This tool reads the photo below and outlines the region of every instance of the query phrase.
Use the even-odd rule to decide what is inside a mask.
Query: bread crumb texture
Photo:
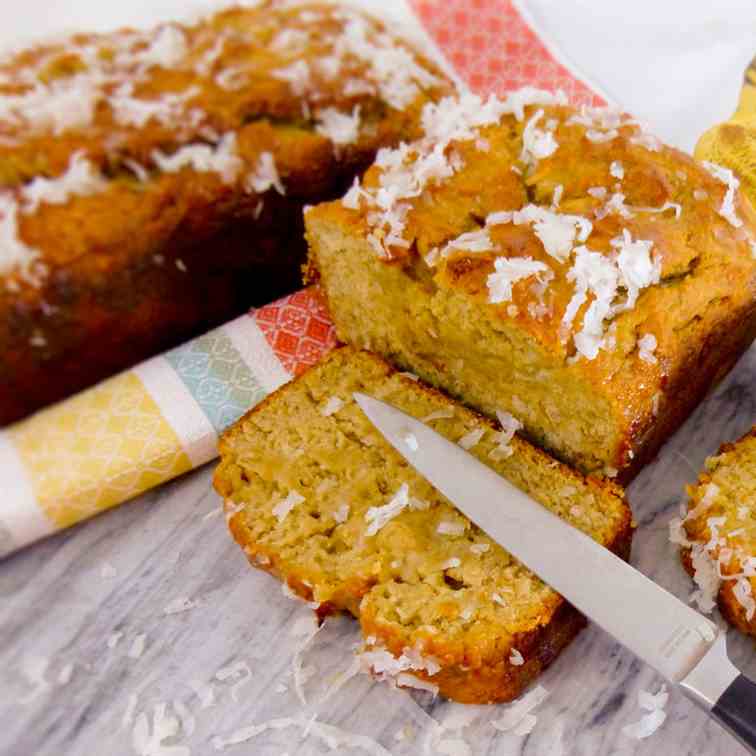
[[[733,173],[712,163],[703,164],[659,142],[625,114],[610,109],[569,108],[558,95],[527,89],[484,101],[469,93],[423,107],[421,140],[380,153],[361,183],[356,182],[341,201],[319,205],[306,215],[311,278],[320,280],[341,340],[379,353],[489,415],[502,408],[520,419],[529,438],[583,470],[632,477],[751,342],[756,332],[756,216]]]
[[[496,424],[393,369],[379,357],[344,346],[257,406],[223,436],[214,486],[225,500],[231,532],[253,564],[281,578],[300,596],[319,605],[319,614],[346,610],[358,618],[370,648],[386,649],[395,657],[432,659],[412,665],[416,678],[437,687],[444,696],[464,702],[511,701],[560,651],[585,622],[569,604],[482,532],[416,472],[378,433],[351,398],[357,390],[385,400],[423,420],[454,442],[480,435],[470,449],[477,457],[561,517],[622,556],[629,555],[631,517],[621,489],[608,482],[581,476]],[[506,436],[509,453],[502,454],[502,433]],[[506,502],[490,502],[491,506],[506,507]]]
[[[696,588],[692,598],[701,610],[709,613],[717,604],[726,620],[743,632],[756,636],[756,462],[756,425],[736,443],[723,445],[715,456],[709,458],[697,484],[687,488],[689,499],[680,517],[671,522],[670,539],[680,545],[683,564],[695,580]]]

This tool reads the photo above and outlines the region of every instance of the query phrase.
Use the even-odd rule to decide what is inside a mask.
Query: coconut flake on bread
[[[314,606],[319,616],[343,610],[357,617],[367,641],[362,664],[398,686],[420,687],[463,702],[505,701],[515,699],[583,625],[581,616],[533,574],[490,539],[406,463],[373,426],[350,397],[336,414],[323,415],[322,408],[330,396],[349,397],[357,390],[390,402],[419,419],[433,417],[433,427],[453,442],[477,429],[479,437],[469,451],[552,511],[625,557],[631,536],[630,513],[621,491],[611,483],[585,478],[547,456],[516,435],[519,421],[502,411],[499,426],[419,382],[409,380],[375,355],[345,347],[332,352],[313,368],[274,393],[224,434],[214,486],[234,508],[228,526],[252,564],[282,579],[284,585]],[[284,493],[295,489],[303,499],[282,518],[278,507]],[[334,517],[346,505],[344,517]]]
[[[529,91],[484,99],[468,93],[423,107],[422,138],[385,151],[342,201],[316,206],[306,217],[311,277],[320,281],[341,340],[381,352],[434,385],[445,388],[490,417],[499,407],[515,413],[514,397],[531,398],[521,416],[525,432],[564,459],[588,472],[614,471],[628,481],[696,405],[717,378],[747,348],[756,332],[756,213],[731,179],[652,139],[633,119],[613,109],[571,108],[546,93]],[[657,342],[648,350],[636,347],[646,333]]]

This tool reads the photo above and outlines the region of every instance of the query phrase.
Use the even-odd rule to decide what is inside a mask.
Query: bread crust
[[[690,497],[688,506],[689,510],[701,500],[710,484],[716,485],[713,474],[721,464],[727,464],[733,456],[737,455],[746,444],[756,440],[756,425],[736,441],[722,444],[715,455],[706,462],[709,470],[701,473],[695,486],[688,486],[687,492]],[[716,598],[718,607],[725,620],[743,633],[756,637],[756,614],[749,619],[747,611],[742,602],[738,600],[735,592],[736,580],[721,580]],[[735,515],[730,509],[741,507],[749,508],[756,490],[745,490],[742,500],[733,501],[730,507],[721,506],[714,497],[714,504],[717,508],[717,514],[726,516],[725,523],[720,533],[727,538],[729,531],[740,528],[732,528],[728,521]],[[692,522],[683,522],[684,526],[689,538],[698,543],[706,543],[711,536],[710,531],[697,519]],[[683,544],[680,549],[680,558],[683,566],[690,576],[694,577],[696,573],[692,558],[692,548]],[[739,555],[735,555],[733,562],[723,569],[724,574],[731,574],[740,570],[742,566]],[[747,553],[753,553],[753,545],[747,539],[745,543],[736,545],[744,547]],[[717,481],[721,486],[722,480],[718,475]],[[744,523],[736,522],[739,527]],[[755,582],[750,578],[751,585]]]
[[[531,106],[520,121],[505,115],[497,124],[478,130],[490,149],[478,152],[474,141],[452,143],[463,167],[451,178],[427,186],[421,196],[405,200],[404,247],[391,247],[381,256],[375,253],[370,214],[376,212],[370,201],[324,203],[308,214],[305,221],[310,249],[306,275],[318,281],[342,341],[378,351],[488,413],[495,407],[508,410],[525,423],[525,432],[554,455],[587,472],[612,474],[624,485],[633,478],[756,338],[756,261],[748,241],[756,239],[756,214],[745,195],[733,189],[732,209],[741,225],[736,227],[725,218],[725,185],[684,153],[664,146],[642,147],[635,126],[618,127],[616,137],[598,144],[589,139],[590,128],[572,120],[585,117],[566,107]],[[642,289],[634,305],[611,318],[613,347],[600,349],[594,359],[577,358],[571,338],[564,338],[563,320],[577,289],[570,257],[566,264],[555,260],[528,224],[502,221],[486,227],[483,220],[499,212],[511,215],[525,206],[556,213],[551,196],[556,187],[564,190],[558,212],[590,220],[593,229],[585,244],[611,258],[623,233],[649,242],[660,267],[660,282]],[[517,411],[515,398],[529,405],[526,382],[512,395],[492,396],[491,379],[455,375],[454,358],[484,364],[502,360],[503,344],[517,340],[531,350],[526,359],[506,365],[514,374],[547,364],[556,377],[550,385],[555,394],[569,390],[569,381],[582,384],[581,394],[601,403],[609,432],[598,441],[587,432],[579,444],[560,429],[583,422],[595,428],[597,418],[587,418],[574,409],[559,422],[543,416],[537,423]],[[548,266],[553,277],[541,287],[533,277],[513,284],[510,298],[499,304],[488,302],[487,281],[499,259],[530,260]],[[531,169],[521,163],[523,125],[539,115],[558,123],[555,132],[559,148]],[[445,247],[452,239],[482,231],[485,225],[494,247],[468,252]],[[387,160],[367,171],[364,186],[370,192],[383,177]],[[346,264],[335,262],[333,239],[338,239],[339,254],[351,256],[348,287],[344,284]],[[593,298],[589,293],[572,321],[574,333]],[[642,355],[641,338],[653,335],[656,345],[652,355]],[[434,343],[424,332],[429,323],[441,334]],[[610,196],[620,199],[620,212],[605,204]],[[616,164],[623,173],[621,184],[610,172]],[[549,396],[534,395],[533,405],[548,403]],[[490,187],[486,193],[473,193],[474,185]],[[368,307],[371,314],[360,319],[356,314]],[[418,313],[431,313],[421,324]],[[352,302],[348,291],[360,291]]]
[[[189,103],[172,124],[153,117],[140,124],[118,120],[113,90],[108,89],[87,123],[58,132],[10,120],[0,124],[0,199],[19,203],[17,239],[38,253],[33,282],[13,268],[0,279],[0,426],[222,323],[250,308],[296,289],[301,284],[300,267],[304,259],[302,208],[340,195],[380,148],[414,136],[421,104],[450,90],[450,83],[431,63],[412,51],[409,55],[436,82],[421,88],[402,110],[388,105],[364,66],[342,63],[342,75],[363,83],[362,91],[345,95],[343,83],[315,77],[317,62],[332,52],[349,19],[325,4],[294,8],[269,0],[255,8],[229,8],[194,25],[169,24],[150,34],[124,30],[110,34],[77,35],[66,42],[33,47],[0,63],[0,101],[28,90],[13,77],[36,76],[49,86],[74,87],[76,78],[96,66],[81,50],[99,50],[102,57],[123,55],[126,48],[141,54],[167,30],[183,39],[188,49],[171,62],[146,68],[127,62],[116,72],[126,86],[153,104],[190,93]],[[69,195],[61,205],[42,201],[34,213],[23,210],[23,193],[34,179],[63,177],[76,155],[84,156],[105,183],[91,195]],[[167,157],[188,146],[216,147],[231,134],[235,139],[235,153],[242,165],[235,180],[222,179],[218,172],[187,167],[173,172],[157,164],[156,151]],[[355,141],[337,145],[319,128],[317,112],[358,113],[362,127]],[[284,196],[275,187],[253,191],[246,182],[264,153],[271,153]],[[310,79],[302,91],[275,72],[295,64],[310,66]],[[381,25],[360,14],[370,39],[387,34]],[[219,83],[230,72],[245,84],[229,89]]]
[[[515,634],[511,639],[483,647],[443,636],[428,635],[423,638],[423,652],[438,660],[442,670],[431,676],[422,671],[413,672],[415,676],[437,686],[441,695],[465,703],[493,703],[513,700],[549,665],[586,624],[585,618],[562,597],[552,593],[552,600],[543,606],[536,626]],[[276,549],[260,544],[251,533],[243,513],[233,502],[234,487],[223,466],[234,458],[234,446],[243,441],[245,423],[259,415],[264,416],[268,408],[286,402],[287,393],[295,390],[306,373],[267,397],[224,433],[220,441],[221,464],[214,475],[214,486],[225,501],[229,530],[253,566],[267,572],[288,585],[292,591],[307,601],[314,601],[313,586],[316,576],[284,561]],[[382,621],[369,597],[376,581],[355,576],[351,579],[342,578],[337,591],[316,610],[320,617],[337,612],[348,612],[359,620],[363,636],[372,638],[398,658],[413,641],[400,625]],[[616,526],[607,547],[624,559],[628,560],[634,527],[629,507],[625,504],[621,520]],[[526,442],[516,438],[517,453],[527,458],[532,465],[557,466],[563,470],[566,484],[582,477]],[[385,377],[396,371],[376,355],[343,346],[329,354],[324,360],[348,359],[351,354],[370,360]],[[624,500],[624,493],[620,487],[607,480],[589,477],[586,482],[595,497],[613,496]],[[412,383],[414,389],[451,403],[440,391],[420,383]],[[515,647],[522,655],[524,662],[520,667],[510,663],[509,656]],[[496,426],[487,418],[469,410],[480,421],[492,429]]]

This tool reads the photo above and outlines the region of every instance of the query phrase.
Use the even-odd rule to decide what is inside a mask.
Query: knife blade
[[[415,469],[472,521],[583,613],[682,690],[738,737],[744,745],[756,754],[756,685],[739,673],[726,655],[725,634],[710,620],[676,598],[600,544],[545,508],[475,457],[416,418],[383,401],[355,391],[354,399],[380,433]]]

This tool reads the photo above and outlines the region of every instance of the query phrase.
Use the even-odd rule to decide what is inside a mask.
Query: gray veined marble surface
[[[503,707],[466,707],[430,698],[430,694],[399,691],[361,675],[349,680],[327,700],[321,700],[339,672],[346,670],[358,634],[355,622],[345,618],[330,619],[301,656],[307,705],[298,700],[292,678],[292,662],[309,609],[283,595],[277,581],[252,569],[228,535],[211,482],[210,465],[108,513],[36,545],[0,563],[0,754],[16,756],[115,756],[133,754],[135,733],[150,756],[193,756],[217,753],[214,737],[225,738],[242,727],[284,718],[317,719],[303,739],[303,726],[272,728],[224,751],[230,755],[288,756],[329,753],[332,732],[319,722],[372,738],[363,748],[358,741],[338,752],[350,754],[391,754],[454,753],[449,742],[461,737],[448,730],[440,736],[432,723],[468,710],[475,720],[460,733],[472,753],[541,756],[648,756],[655,755],[736,756],[744,751],[678,692],[672,690],[663,727],[644,742],[628,738],[620,729],[640,718],[637,691],[658,689],[662,679],[596,628],[589,627],[540,679],[550,695],[538,710],[538,724],[527,738],[497,732],[489,722],[503,715]],[[692,481],[706,456],[747,430],[756,419],[756,348],[752,348],[718,389],[704,403],[628,490],[639,526],[633,548],[633,563],[664,587],[685,598],[692,586],[667,538],[668,522],[678,509],[685,483]],[[730,655],[743,670],[756,676],[756,656],[752,641],[730,631]],[[196,604],[182,612],[166,614],[166,608],[178,608],[184,598]],[[207,706],[208,684],[215,702]]]

